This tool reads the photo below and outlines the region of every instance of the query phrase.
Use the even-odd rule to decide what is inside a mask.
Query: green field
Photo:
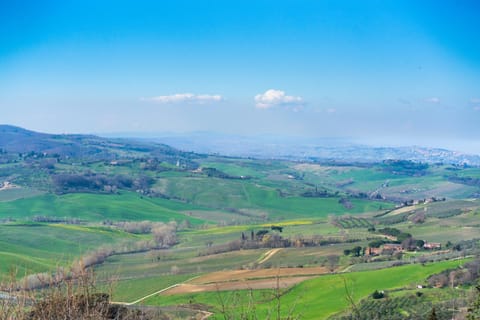
[[[10,201],[24,198],[28,198],[37,196],[42,194],[44,192],[35,189],[27,188],[20,188],[16,188],[8,189],[0,191],[0,202]]]
[[[3,217],[7,217],[17,219],[31,218],[35,216],[46,216],[62,218],[75,218],[86,221],[99,222],[106,220],[122,221],[126,220],[137,221],[146,220],[167,222],[171,220],[181,221],[188,220],[193,224],[200,224],[206,221],[198,219],[180,213],[179,211],[186,211],[202,208],[175,201],[171,201],[163,199],[145,197],[132,193],[124,193],[111,195],[107,194],[88,194],[82,193],[62,195],[57,195],[49,194],[6,202],[0,202],[0,211]]]
[[[68,265],[83,254],[96,249],[101,246],[118,244],[127,241],[134,241],[141,238],[124,232],[100,227],[77,226],[56,224],[37,224],[33,223],[25,224],[17,224],[13,223],[0,225],[0,275],[5,276],[13,269],[17,269],[17,277],[22,277],[27,274],[52,270],[56,267]]]
[[[321,276],[312,280],[308,280],[296,286],[283,295],[280,301],[283,315],[286,315],[292,307],[294,315],[298,315],[303,319],[325,319],[350,307],[347,298],[347,289],[353,297],[354,301],[358,303],[361,299],[366,297],[375,290],[389,290],[403,288],[413,288],[419,284],[424,284],[427,277],[446,269],[457,267],[467,260],[458,260],[424,265],[413,265],[383,269],[382,270],[358,272]],[[229,292],[212,292],[209,293],[166,296],[162,295],[147,299],[143,304],[163,306],[181,304],[187,304],[191,301],[208,305],[214,310],[219,310],[221,299],[232,299],[233,295]],[[259,303],[256,308],[257,315],[261,318],[273,310],[274,302],[270,301],[266,303]],[[255,298],[264,297],[255,301],[263,301],[267,296],[271,300],[272,290],[260,290],[255,293]],[[242,296],[248,296],[248,291]],[[222,319],[220,315],[215,319]]]
[[[280,196],[278,190],[271,187],[254,184],[250,182],[212,178],[208,179],[199,177],[200,178],[179,178],[169,179],[164,191],[170,195],[177,195],[191,203],[200,206],[221,209],[236,208],[243,211],[250,212],[254,215],[256,211],[263,211],[270,219],[290,219],[306,217],[311,218],[320,218],[332,214],[358,213],[377,210],[392,207],[389,203],[358,199],[351,199],[352,207],[347,209],[339,202],[339,197],[323,198],[308,198],[296,196]]]
[[[418,284],[424,284],[427,277],[446,269],[453,268],[465,262],[463,261],[448,261],[439,263],[423,265],[411,265],[372,271],[359,272],[328,276],[320,277],[316,279],[305,282],[296,287],[283,297],[283,302],[287,304],[295,303],[300,298],[301,303],[299,306],[303,318],[308,319],[324,319],[331,315],[350,307],[346,299],[345,282],[348,289],[352,294],[356,302],[370,294],[375,290],[389,290],[408,287],[414,287]]]

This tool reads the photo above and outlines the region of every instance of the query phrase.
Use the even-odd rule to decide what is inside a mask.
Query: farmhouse
[[[366,251],[365,250],[365,255],[369,256],[373,256],[380,255],[382,251],[382,248],[368,247]]]
[[[396,244],[388,243],[383,245],[383,251],[389,251],[398,252],[402,252],[403,250],[403,248],[401,244]]]
[[[376,256],[385,253],[389,252],[392,253],[399,252],[403,252],[404,250],[401,244],[399,244],[387,243],[380,247],[368,247],[365,251],[365,255],[368,256]]]
[[[425,249],[432,250],[437,249],[441,249],[441,243],[431,242],[425,242],[423,248]]]

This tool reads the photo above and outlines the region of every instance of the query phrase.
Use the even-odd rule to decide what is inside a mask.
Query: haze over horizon
[[[126,138],[143,139],[160,142],[179,148],[186,151],[222,153],[223,147],[227,147],[228,143],[237,143],[250,144],[244,148],[247,150],[255,146],[278,144],[285,147],[292,146],[329,147],[336,146],[340,148],[345,147],[357,146],[372,147],[390,147],[394,148],[409,147],[417,147],[426,148],[445,149],[456,152],[475,155],[480,155],[480,140],[466,140],[444,139],[438,141],[428,140],[422,140],[421,137],[415,140],[386,137],[379,137],[361,138],[342,136],[333,137],[323,136],[316,137],[312,136],[261,134],[252,135],[242,134],[229,134],[214,132],[201,131],[179,132],[132,132],[91,132],[93,134],[105,137],[118,138]],[[186,147],[189,142],[191,146]]]
[[[262,135],[296,136],[308,138],[323,137],[347,137],[384,144],[427,145],[480,154],[480,86],[480,43],[477,35],[480,25],[477,15],[480,5],[474,1],[300,1],[243,1],[236,3],[220,1],[87,1],[78,2],[50,1],[25,1],[0,4],[0,122],[49,133],[180,133],[202,131],[251,136]]]

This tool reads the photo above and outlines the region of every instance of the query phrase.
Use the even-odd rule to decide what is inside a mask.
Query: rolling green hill
[[[125,192],[118,194],[90,194],[80,193],[61,195],[48,194],[10,201],[0,202],[0,211],[3,217],[16,219],[20,220],[37,216],[43,216],[60,218],[73,218],[88,222],[101,222],[106,220],[123,221],[127,220],[134,221],[139,221],[146,220],[167,222],[171,220],[176,220],[180,222],[184,220],[188,220],[193,224],[200,224],[206,221],[198,219],[181,213],[183,211],[202,209],[200,207],[183,203],[176,201],[169,201],[164,199],[144,197],[134,193]]]
[[[87,265],[97,273],[99,287],[111,290],[115,300],[131,302],[196,277],[214,277],[217,273],[230,272],[232,277],[245,272],[263,272],[267,273],[254,281],[274,283],[271,270],[299,272],[305,269],[317,271],[303,278],[297,274],[283,277],[291,283],[279,300],[286,310],[297,306],[302,319],[320,319],[343,311],[350,306],[345,300],[345,283],[355,291],[354,300],[358,302],[376,290],[394,290],[425,281],[427,276],[462,263],[464,256],[476,256],[480,253],[478,216],[480,212],[479,168],[458,165],[417,163],[412,161],[392,160],[369,163],[302,162],[268,159],[250,159],[188,153],[160,144],[121,139],[109,139],[92,136],[43,134],[9,126],[0,126],[0,279],[5,280],[14,269],[16,280],[33,273],[52,272],[58,267],[69,268],[74,261],[91,261]],[[187,309],[218,312],[218,293],[188,293],[142,299],[145,305],[163,306],[181,304]],[[255,307],[263,318],[272,306],[272,287],[254,284],[251,294],[260,302]],[[384,251],[376,255],[365,254],[373,243],[383,245],[387,243],[404,246],[401,252]],[[228,278],[221,281],[215,280],[201,285],[220,286],[237,281]],[[432,250],[421,247],[425,241],[439,244],[440,248]],[[395,230],[402,238],[387,234],[385,230]],[[247,277],[238,281],[250,284],[253,280]],[[459,289],[466,296],[469,287]]]

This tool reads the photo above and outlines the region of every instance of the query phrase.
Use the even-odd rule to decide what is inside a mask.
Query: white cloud
[[[303,104],[303,100],[301,97],[291,96],[286,95],[284,91],[271,89],[261,94],[257,94],[254,98],[255,102],[257,108],[266,109],[273,107],[282,105],[287,106],[299,106]]]
[[[477,104],[480,103],[480,98],[473,98],[469,101],[473,104]]]
[[[215,102],[219,102],[223,100],[223,96],[219,95],[200,94],[198,95],[190,93],[179,93],[181,94],[166,95],[147,98],[141,98],[142,101],[146,101],[153,102],[161,104],[176,104],[180,103],[197,104],[203,104]]]
[[[437,97],[431,97],[426,99],[425,98],[425,102],[431,103],[433,104],[437,104],[441,102],[441,100]]]
[[[480,111],[480,106],[476,106],[472,108],[474,109],[472,110],[479,111]]]
[[[440,103],[440,99],[436,97],[433,97],[425,99],[425,102],[436,104]]]

